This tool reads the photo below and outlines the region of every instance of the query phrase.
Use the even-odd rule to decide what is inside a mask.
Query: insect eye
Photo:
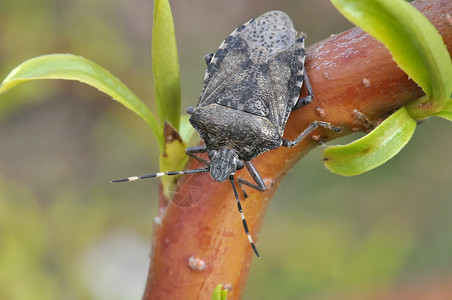
[[[239,170],[243,168],[244,168],[244,165],[243,161],[239,160],[237,160],[236,167],[237,170]]]
[[[210,150],[208,153],[208,157],[211,159],[214,157],[217,151],[213,150]]]

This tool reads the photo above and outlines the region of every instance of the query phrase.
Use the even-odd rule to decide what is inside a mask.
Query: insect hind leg
[[[340,132],[341,130],[342,129],[332,126],[330,123],[321,121],[314,121],[294,140],[292,140],[282,139],[283,143],[281,145],[289,148],[295,146],[299,143],[306,137],[314,130],[318,127],[323,127],[332,130],[336,132]]]

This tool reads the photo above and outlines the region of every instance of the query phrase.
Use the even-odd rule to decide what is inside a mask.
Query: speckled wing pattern
[[[298,98],[303,79],[303,66],[305,57],[304,48],[304,34],[298,40],[291,20],[285,13],[278,11],[271,11],[238,27],[231,35],[226,38],[212,58],[208,65],[204,80],[204,87],[197,107],[204,106],[214,103],[267,118],[277,127],[282,135],[288,117]]]

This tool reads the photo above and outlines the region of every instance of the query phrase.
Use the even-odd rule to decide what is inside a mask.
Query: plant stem
[[[285,131],[285,138],[293,139],[314,120],[322,120],[345,129],[341,133],[335,133],[322,129],[316,129],[313,138],[304,139],[297,147],[288,149],[283,147],[264,153],[253,161],[268,188],[264,193],[247,188],[249,198],[241,200],[252,236],[256,239],[270,200],[283,177],[295,163],[321,140],[329,140],[354,131],[365,131],[369,129],[366,123],[356,115],[356,110],[369,121],[374,121],[417,98],[423,95],[422,91],[394,62],[384,46],[359,28],[354,28],[315,44],[307,49],[307,69],[314,92],[314,102],[292,113]],[[208,173],[185,177],[174,197],[175,202],[182,200],[196,202],[192,207],[179,207],[164,199],[161,192],[160,213],[154,226],[151,261],[148,279],[143,299],[210,299],[213,290],[219,282],[230,288],[227,299],[237,299],[241,298],[254,254],[244,233],[232,190],[229,182],[219,183],[210,178]],[[435,26],[442,36],[450,52],[452,48],[452,25],[450,21],[452,14],[452,4],[450,0],[426,0],[413,3]],[[192,159],[186,168],[197,168],[201,165]],[[237,172],[237,177],[250,178],[244,170]]]

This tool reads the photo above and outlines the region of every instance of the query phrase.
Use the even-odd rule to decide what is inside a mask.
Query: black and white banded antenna
[[[125,178],[113,180],[110,182],[114,183],[123,182],[127,182],[146,179],[153,178],[155,178],[165,176],[170,176],[186,174],[192,174],[208,172],[210,171],[210,167],[204,167],[206,168],[178,171],[160,172],[149,174],[138,176],[133,176]]]
[[[260,257],[254,242],[249,232],[248,226],[245,217],[243,213],[243,211],[238,195],[236,188],[234,184],[234,179],[233,175],[230,175],[229,179],[231,183],[236,201],[237,203],[238,211],[240,212],[243,226],[246,234],[248,238],[250,244],[254,252],[259,259]]]

